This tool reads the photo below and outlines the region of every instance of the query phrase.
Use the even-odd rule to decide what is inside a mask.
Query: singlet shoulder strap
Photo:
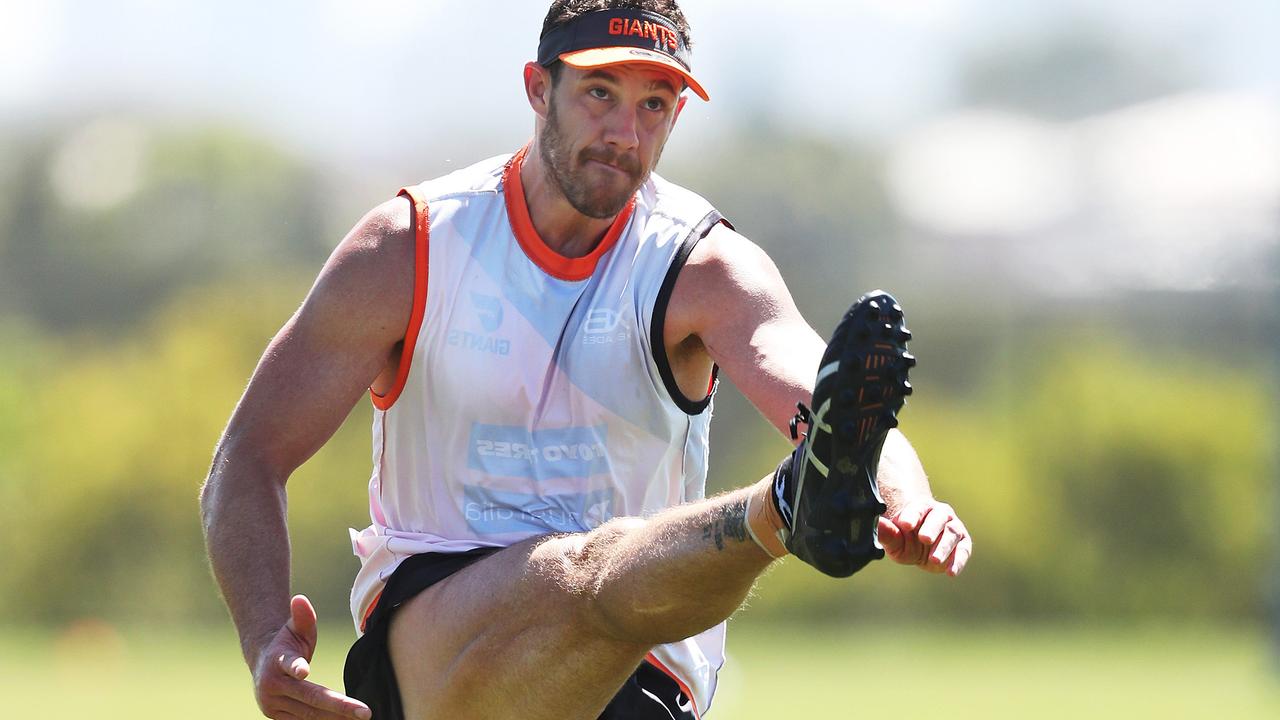
[[[414,234],[414,294],[410,320],[405,333],[395,381],[391,389],[385,395],[379,395],[370,389],[372,403],[379,410],[386,411],[392,407],[405,387],[424,317],[428,282],[428,258],[430,226],[428,205],[420,185],[400,189],[398,197],[407,197],[412,205],[411,218]]]
[[[700,220],[683,240],[670,265],[658,293],[652,313],[650,336],[651,353],[668,394],[679,408],[688,415],[699,415],[709,406],[718,380],[719,366],[713,366],[706,396],[698,401],[688,399],[680,389],[675,379],[666,351],[664,334],[667,309],[678,276],[697,244],[720,222],[728,223],[718,211],[713,210]]]

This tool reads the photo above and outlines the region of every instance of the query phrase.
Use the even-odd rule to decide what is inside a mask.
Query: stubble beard
[[[635,157],[592,148],[583,148],[575,158],[562,132],[555,104],[551,103],[539,140],[540,156],[561,193],[575,210],[585,216],[595,219],[610,219],[616,217],[647,178],[650,172],[641,169],[639,161]],[[602,162],[620,169],[629,175],[632,181],[623,191],[611,192],[607,187],[591,183],[580,170],[590,160]]]

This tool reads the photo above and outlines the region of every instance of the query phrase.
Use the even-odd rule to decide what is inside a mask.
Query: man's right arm
[[[201,497],[203,527],[212,568],[239,634],[242,652],[254,675],[260,705],[266,714],[299,710],[294,701],[329,711],[324,717],[355,717],[356,703],[304,681],[306,669],[273,668],[284,644],[296,641],[309,661],[314,648],[314,630],[299,626],[297,608],[291,613],[289,580],[290,564],[285,485],[290,475],[332,436],[361,396],[371,387],[379,390],[394,378],[413,303],[414,247],[410,202],[397,197],[366,215],[333,252],[301,307],[269,343],[219,443]]]

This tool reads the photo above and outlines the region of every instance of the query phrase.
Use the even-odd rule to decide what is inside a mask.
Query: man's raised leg
[[[493,718],[594,720],[654,645],[688,638],[724,620],[742,604],[755,580],[773,559],[751,537],[747,527],[748,501],[769,503],[772,477],[752,486],[700,502],[679,506],[648,519],[620,518],[587,533],[532,539],[497,552],[420,593],[397,611],[390,626],[390,651],[407,720]]]
[[[878,455],[911,388],[906,377],[915,360],[904,349],[908,337],[900,306],[886,293],[874,292],[859,299],[840,322],[823,357],[809,410],[803,406],[797,420],[809,424],[809,433],[773,475],[752,486],[711,499],[679,506],[647,519],[617,519],[587,533],[529,540],[481,560],[409,600],[391,620],[389,646],[407,719],[502,718],[594,720],[654,645],[689,638],[725,619],[741,605],[756,578],[774,558],[790,551],[828,575],[847,576],[882,554],[876,534],[886,508],[878,491]],[[957,524],[950,534],[930,528],[928,541],[946,545],[938,564],[964,565],[955,551],[964,528]]]

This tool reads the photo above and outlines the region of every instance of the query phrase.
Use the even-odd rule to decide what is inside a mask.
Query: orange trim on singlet
[[[415,249],[414,280],[414,295],[410,320],[405,333],[395,381],[391,389],[382,396],[370,389],[371,401],[376,408],[383,411],[390,409],[404,389],[410,370],[417,340],[425,314],[429,264],[428,255],[430,230],[428,205],[417,187],[402,188],[398,195],[407,197],[412,202]]]
[[[700,720],[701,714],[697,706],[697,700],[685,682],[680,679],[677,675],[660,661],[657,658],[651,651],[645,658],[645,660],[671,678],[679,687],[685,696],[689,698],[695,717]]]
[[[520,172],[529,149],[528,145],[518,151],[505,168],[503,176],[503,190],[511,227],[518,243],[528,258],[546,273],[558,279],[569,281],[581,281],[591,276],[601,257],[616,244],[632,215],[636,201],[634,195],[627,203],[596,248],[585,256],[574,258],[564,256],[549,247],[537,232],[532,222],[525,196]]]
[[[365,612],[360,624],[360,631],[361,633],[365,632],[368,621],[377,607],[383,593],[382,591],[379,591]]]

